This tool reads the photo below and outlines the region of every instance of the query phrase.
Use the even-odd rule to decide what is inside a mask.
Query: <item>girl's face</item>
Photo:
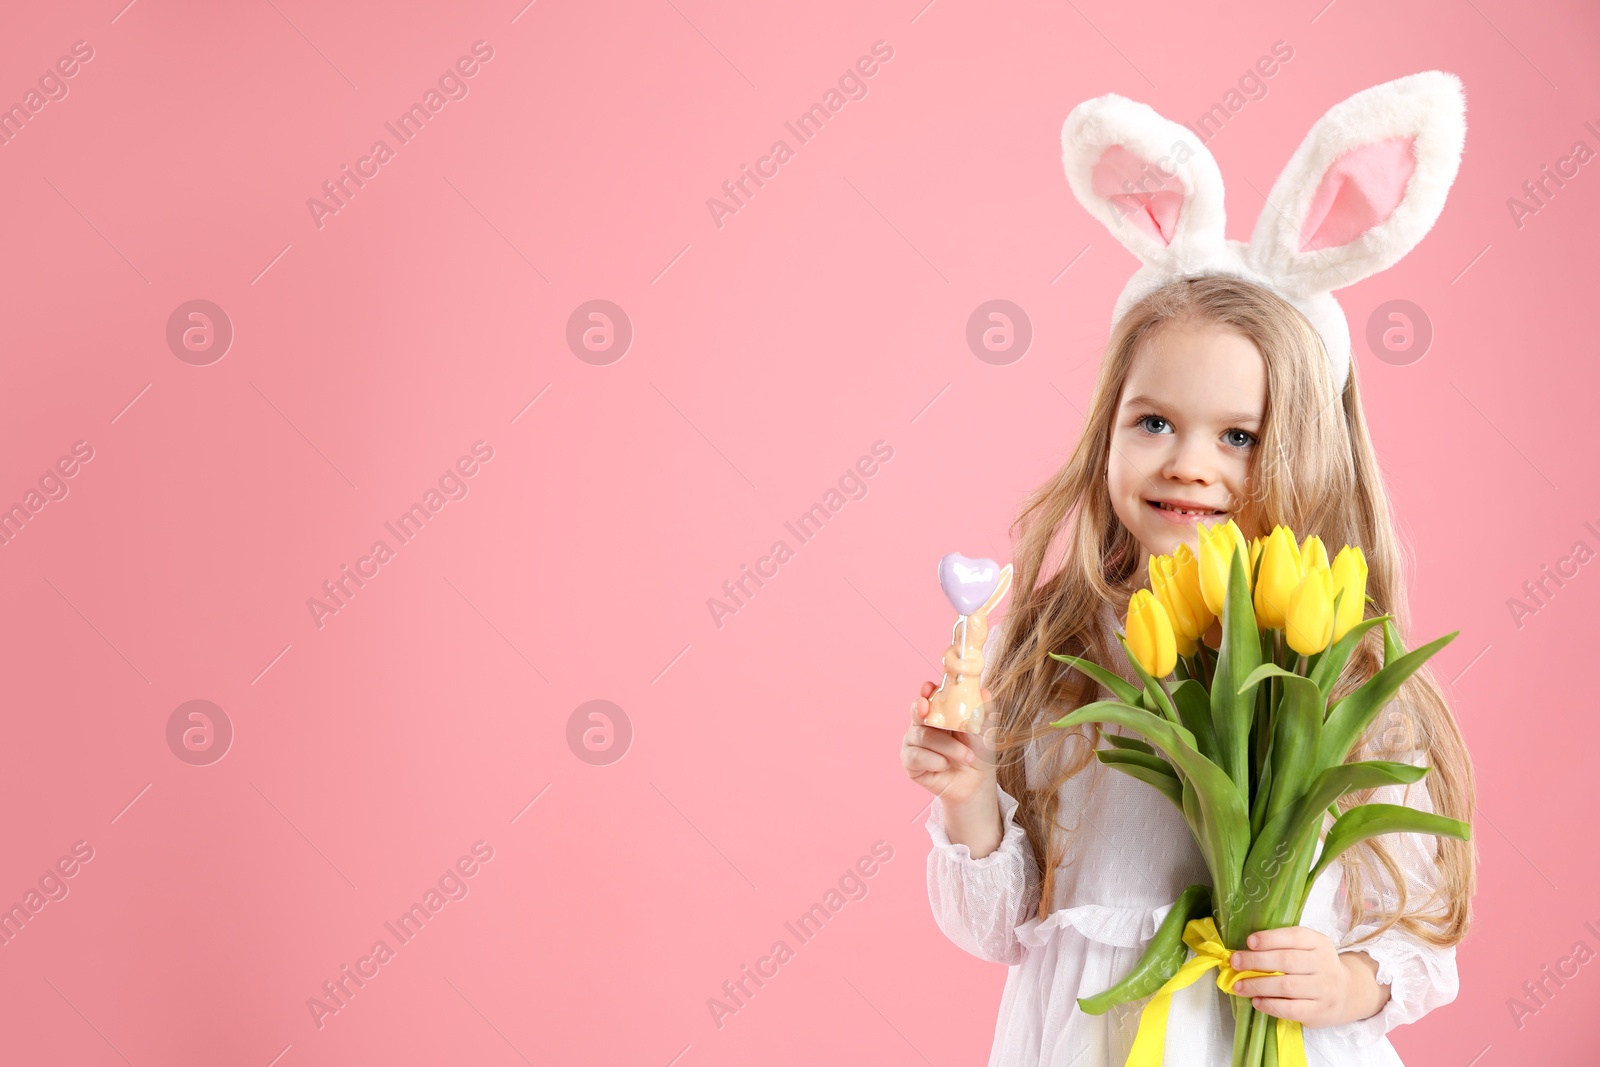
[[[1247,498],[1248,464],[1260,430],[1266,403],[1265,361],[1256,345],[1246,336],[1208,324],[1176,323],[1163,328],[1136,352],[1121,394],[1111,436],[1107,475],[1107,488],[1117,517],[1152,556],[1171,553],[1181,541],[1198,554],[1197,523],[1220,524],[1233,517],[1248,540],[1260,532],[1244,528],[1235,511]]]

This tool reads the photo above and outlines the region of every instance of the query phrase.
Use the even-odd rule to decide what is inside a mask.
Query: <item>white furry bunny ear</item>
[[[1167,275],[1194,270],[1216,260],[1224,248],[1223,182],[1214,158],[1188,129],[1161,116],[1148,106],[1113,93],[1079,103],[1069,114],[1062,129],[1063,162],[1070,187],[1080,203],[1152,272]]]
[[[1304,299],[1348,286],[1392,265],[1413,249],[1438,219],[1459,167],[1465,136],[1465,98],[1460,78],[1445,72],[1428,70],[1368,88],[1335,105],[1315,124],[1276,181],[1254,229],[1246,257],[1252,269],[1271,280],[1283,295]]]

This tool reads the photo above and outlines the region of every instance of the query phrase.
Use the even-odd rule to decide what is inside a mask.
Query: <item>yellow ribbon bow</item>
[[[1235,983],[1245,978],[1282,975],[1281,971],[1236,970],[1229,963],[1233,952],[1223,944],[1212,917],[1189,920],[1182,939],[1195,953],[1152,996],[1141,1013],[1138,1029],[1125,1067],[1161,1067],[1171,998],[1174,992],[1191,984],[1212,967],[1218,967],[1217,986],[1232,996]],[[1300,1022],[1277,1017],[1275,1030],[1279,1067],[1307,1067]]]

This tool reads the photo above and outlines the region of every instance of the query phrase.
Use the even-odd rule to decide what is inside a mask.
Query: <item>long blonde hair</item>
[[[1250,463],[1247,498],[1231,508],[1242,527],[1264,533],[1280,522],[1302,536],[1316,532],[1332,550],[1348,543],[1362,548],[1369,566],[1367,590],[1375,614],[1392,614],[1405,645],[1412,647],[1400,552],[1383,483],[1360,404],[1355,363],[1338,398],[1320,338],[1303,315],[1280,296],[1240,278],[1218,275],[1179,279],[1156,289],[1126,311],[1110,339],[1079,440],[1067,463],[1025,500],[1011,531],[1016,582],[988,685],[1000,710],[997,744],[999,785],[1019,801],[1017,813],[1042,876],[1039,918],[1051,912],[1057,870],[1067,853],[1068,831],[1056,821],[1060,787],[1095,761],[1099,726],[1056,729],[1048,723],[1099,696],[1096,683],[1048,656],[1052,652],[1073,653],[1110,666],[1120,649],[1102,622],[1106,604],[1121,614],[1134,590],[1146,584],[1140,545],[1114,514],[1106,483],[1110,441],[1124,384],[1136,353],[1161,330],[1178,324],[1207,324],[1244,335],[1266,359],[1267,406]],[[1473,843],[1439,837],[1434,860],[1440,876],[1426,915],[1408,908],[1406,877],[1381,836],[1342,854],[1351,927],[1368,920],[1381,924],[1369,937],[1396,926],[1439,948],[1457,944],[1466,932],[1476,875]],[[1420,748],[1430,769],[1424,780],[1435,812],[1471,823],[1474,811],[1473,769],[1463,738],[1438,685],[1426,666],[1405,683],[1392,706],[1370,726],[1351,758],[1405,758]],[[1335,699],[1354,689],[1381,667],[1381,628],[1372,628],[1335,686]],[[1394,911],[1366,919],[1366,879],[1387,885],[1399,903]],[[1042,784],[1029,786],[1026,753],[1035,742]],[[1373,797],[1369,789],[1340,799],[1341,810]]]

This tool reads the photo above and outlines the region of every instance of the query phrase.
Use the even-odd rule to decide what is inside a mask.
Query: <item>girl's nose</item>
[[[1207,449],[1202,442],[1180,441],[1174,444],[1173,450],[1163,468],[1162,473],[1171,480],[1210,483],[1216,479],[1215,468],[1207,454]]]

